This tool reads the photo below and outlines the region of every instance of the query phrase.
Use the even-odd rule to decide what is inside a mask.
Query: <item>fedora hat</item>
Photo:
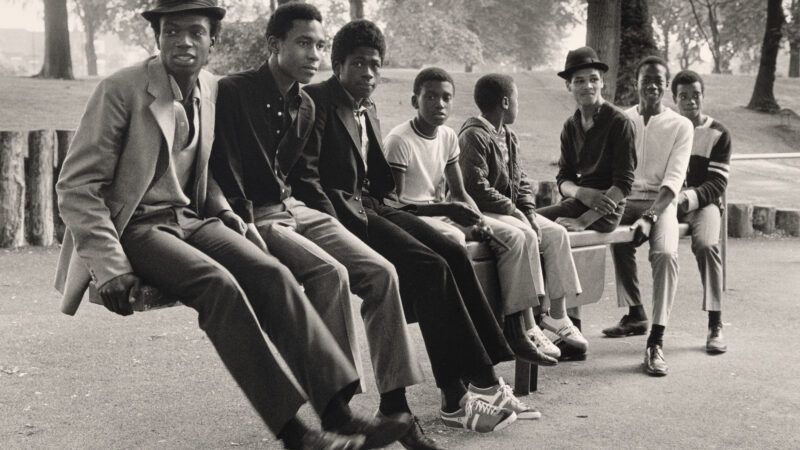
[[[590,47],[586,46],[568,52],[565,64],[565,69],[557,74],[558,76],[566,80],[570,80],[571,74],[579,69],[588,68],[596,68],[604,72],[608,71],[608,65],[600,61],[594,49]]]
[[[161,15],[186,12],[195,12],[208,14],[212,18],[220,20],[225,16],[226,12],[224,8],[218,6],[216,0],[158,0],[154,9],[145,11],[141,13],[142,17],[151,22],[157,20]]]

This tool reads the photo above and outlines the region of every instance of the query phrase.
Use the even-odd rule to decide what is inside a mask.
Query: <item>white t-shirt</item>
[[[441,202],[446,199],[446,186],[445,169],[447,165],[457,163],[460,153],[457,135],[454,130],[446,126],[439,126],[435,137],[431,139],[423,136],[419,133],[411,120],[397,126],[385,137],[384,146],[388,163],[394,169],[405,173],[404,187],[400,201],[404,203],[425,204]]]

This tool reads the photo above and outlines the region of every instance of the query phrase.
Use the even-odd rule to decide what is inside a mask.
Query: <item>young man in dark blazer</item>
[[[436,231],[413,214],[386,206],[385,201],[395,188],[392,173],[383,153],[379,122],[370,96],[376,87],[385,50],[384,37],[372,22],[361,20],[346,24],[334,37],[331,54],[334,75],[327,81],[304,88],[315,102],[318,137],[309,141],[319,156],[319,173],[321,184],[339,219],[346,227],[394,264],[399,274],[401,294],[407,319],[418,322],[428,351],[437,385],[442,391],[442,420],[450,426],[481,431],[492,431],[506,426],[515,419],[517,413],[491,405],[503,403],[508,408],[524,409],[505,384],[499,381],[493,369],[494,364],[512,359],[513,355],[481,289],[464,248]],[[538,361],[540,354],[528,339],[515,348],[529,360]],[[395,410],[380,410],[384,415],[407,409],[399,405]],[[468,390],[464,380],[470,383]]]
[[[400,298],[399,282],[393,265],[349,231],[333,217],[335,213],[320,186],[316,174],[316,155],[303,153],[309,139],[314,139],[314,105],[306,93],[300,90],[299,83],[307,83],[315,74],[325,47],[325,37],[319,11],[313,5],[297,2],[281,6],[270,16],[266,32],[271,55],[261,68],[231,75],[220,80],[215,144],[211,159],[211,169],[225,194],[256,236],[262,237],[270,253],[290,268],[340,346],[360,372],[361,366],[359,344],[353,317],[350,289],[363,300],[361,311],[378,389],[381,394],[416,384],[423,380],[422,370],[408,334]],[[293,194],[302,196],[313,208],[295,198]]]

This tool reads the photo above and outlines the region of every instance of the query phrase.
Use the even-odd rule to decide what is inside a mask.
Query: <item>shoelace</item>
[[[483,400],[476,397],[471,397],[466,403],[465,407],[465,411],[469,416],[473,413],[492,415],[499,415],[501,410],[501,409],[495,406],[490,404]]]
[[[533,338],[534,344],[539,348],[544,348],[548,346],[548,342],[552,344],[547,337],[539,327],[535,327],[530,332]]]
[[[512,405],[521,410],[526,410],[530,408],[527,405],[513,395],[513,390],[508,384],[504,384],[500,387],[500,391],[503,397],[507,399]]]

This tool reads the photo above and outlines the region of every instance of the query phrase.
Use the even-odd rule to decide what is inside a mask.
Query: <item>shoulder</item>
[[[99,82],[97,88],[99,90],[117,90],[123,93],[130,93],[135,92],[137,87],[142,87],[146,86],[148,79],[148,65],[152,57],[139,63],[121,69],[113,73]]]
[[[409,124],[409,121],[404,121],[392,128],[386,136],[387,140],[390,137],[399,138],[403,138],[409,134],[412,130]]]
[[[220,90],[231,91],[244,88],[254,87],[256,83],[256,71],[252,70],[231,74],[220,78],[218,82]]]
[[[679,132],[684,133],[693,133],[694,129],[694,126],[690,120],[670,108],[667,108],[666,111],[670,120],[670,122],[674,123]]]
[[[723,135],[731,136],[730,135],[730,133],[728,129],[722,123],[717,120],[713,118],[709,118],[711,119],[711,123],[708,128],[710,128],[717,131]]]
[[[320,100],[328,96],[328,91],[325,81],[320,83],[310,84],[303,87],[302,90],[306,93],[315,101]]]

